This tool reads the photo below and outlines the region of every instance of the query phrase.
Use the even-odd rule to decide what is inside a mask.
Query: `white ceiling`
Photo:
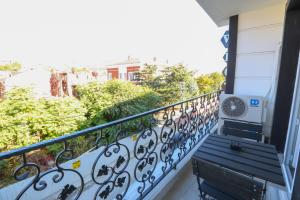
[[[196,0],[200,5],[212,19],[215,23],[219,26],[227,25],[229,17],[232,16],[240,14],[240,13],[249,11],[279,3],[286,2],[286,0]]]

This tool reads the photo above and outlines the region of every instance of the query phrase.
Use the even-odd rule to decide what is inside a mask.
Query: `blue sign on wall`
[[[223,35],[221,39],[221,41],[224,47],[227,48],[228,48],[229,42],[229,31],[227,30]]]
[[[226,52],[223,57],[224,61],[227,62],[228,62],[228,52]]]

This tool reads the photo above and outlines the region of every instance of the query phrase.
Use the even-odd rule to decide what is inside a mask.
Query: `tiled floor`
[[[199,200],[199,194],[197,182],[196,178],[192,173],[192,167],[191,162],[189,162],[187,167],[182,171],[178,177],[178,178],[174,185],[162,199],[163,200]]]

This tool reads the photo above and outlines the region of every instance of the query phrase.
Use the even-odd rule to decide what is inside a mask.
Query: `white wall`
[[[278,57],[283,34],[283,28],[285,8],[285,3],[281,3],[276,5],[253,11],[240,14],[239,16],[237,48],[236,73],[235,78],[234,93],[242,95],[252,95],[267,96],[268,103],[267,110],[267,118],[264,129],[264,132],[269,136],[271,128],[276,85],[277,79],[277,69],[279,58]]]
[[[50,71],[41,69],[32,69],[34,70],[29,70],[22,72],[12,76],[6,80],[6,90],[8,91],[15,87],[27,87],[32,88],[34,96],[39,97],[47,97],[51,96],[50,89],[51,89],[50,84],[50,79],[51,75]]]
[[[280,4],[275,6],[240,14],[239,17],[238,33],[237,52],[236,77],[235,78],[235,93],[242,94],[262,95],[265,96],[271,87],[272,78],[274,74],[277,63],[276,62],[275,55],[282,38],[285,4]]]

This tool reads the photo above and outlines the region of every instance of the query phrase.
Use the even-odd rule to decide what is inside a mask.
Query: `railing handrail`
[[[195,97],[169,105],[154,109],[141,113],[130,116],[116,120],[103,124],[95,126],[81,130],[73,132],[69,134],[57,137],[52,139],[46,140],[33,144],[22,147],[4,152],[0,152],[0,160],[6,159],[15,156],[21,155],[28,152],[47,146],[57,143],[61,142],[81,136],[86,135],[92,132],[107,128],[116,125],[132,120],[148,115],[164,110],[168,108],[176,106],[181,104],[187,102],[217,93],[222,91],[223,90],[218,90],[212,92]]]

